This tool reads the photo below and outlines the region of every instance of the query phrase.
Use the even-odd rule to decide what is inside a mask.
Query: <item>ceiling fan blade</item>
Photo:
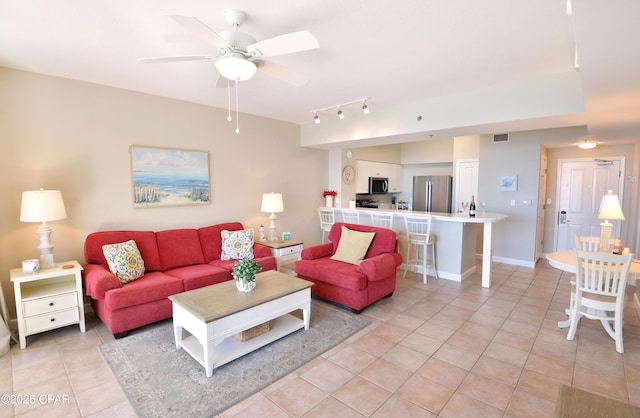
[[[304,85],[309,81],[309,77],[305,75],[289,69],[283,66],[277,64],[264,62],[266,63],[261,63],[257,66],[257,70],[264,74],[279,80],[296,86],[300,86]]]
[[[260,41],[248,46],[248,52],[254,52],[259,56],[275,56],[304,51],[312,49],[319,48],[318,40],[309,31],[303,31],[287,34]]]
[[[197,34],[204,39],[217,47],[223,47],[231,49],[231,45],[214,31],[198,19],[192,16],[176,15],[170,15],[168,16],[181,25]]]
[[[213,59],[217,58],[213,56],[197,55],[191,55],[187,56],[178,56],[158,57],[140,58],[139,61],[147,63],[157,63],[176,62],[184,61],[207,60]]]

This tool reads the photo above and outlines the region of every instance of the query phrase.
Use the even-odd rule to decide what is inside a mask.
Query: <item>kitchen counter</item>
[[[474,218],[465,213],[445,213],[387,209],[356,208],[360,213],[360,224],[370,224],[370,214],[375,213],[390,213],[394,214],[393,229],[397,231],[401,254],[406,258],[406,234],[404,222],[404,215],[432,217],[432,233],[436,238],[436,263],[439,276],[444,279],[459,281],[475,273],[475,249],[477,225],[483,224],[482,287],[490,288],[492,247],[492,224],[506,220],[508,215],[487,212],[483,214],[481,210]],[[336,212],[336,221],[342,221],[341,210],[351,210],[347,208],[333,208]]]

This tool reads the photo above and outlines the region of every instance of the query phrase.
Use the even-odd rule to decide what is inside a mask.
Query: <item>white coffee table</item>
[[[304,327],[308,331],[310,318],[311,287],[314,283],[274,271],[267,271],[256,275],[256,288],[251,292],[241,292],[236,289],[234,280],[170,296],[173,308],[173,321],[176,349],[182,348],[205,367],[207,377],[211,377],[214,369]],[[246,341],[239,341],[232,336],[262,323],[273,320],[271,330]],[[303,313],[303,320],[289,314],[299,308]]]

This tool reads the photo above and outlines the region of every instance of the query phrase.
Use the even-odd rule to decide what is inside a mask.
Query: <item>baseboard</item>
[[[499,257],[493,256],[492,259],[493,262],[506,264],[520,266],[524,267],[533,268],[535,267],[535,261],[530,261],[515,259]]]
[[[637,315],[640,317],[640,301],[638,297],[637,293],[634,293],[633,300]]]
[[[476,267],[474,266],[469,269],[461,274],[457,274],[448,272],[444,272],[439,270],[437,272],[439,279],[452,280],[450,281],[460,282],[470,276],[476,272]],[[417,266],[415,273],[421,275],[423,270],[422,266]],[[404,273],[405,264],[403,264],[398,268]],[[427,273],[429,277],[433,275],[433,272],[430,268]]]

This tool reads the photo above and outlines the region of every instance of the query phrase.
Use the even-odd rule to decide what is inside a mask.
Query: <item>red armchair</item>
[[[335,223],[328,234],[328,243],[306,248],[302,251],[300,260],[295,262],[295,270],[299,278],[311,281],[315,284],[311,289],[313,295],[319,298],[325,299],[350,308],[354,313],[359,313],[367,306],[382,298],[391,296],[396,289],[396,268],[402,264],[402,257],[397,251],[397,243],[395,231],[387,229],[364,225],[341,223]],[[363,260],[358,265],[332,259],[336,252],[341,238],[343,225],[351,231],[368,232],[374,232],[375,234]]]

